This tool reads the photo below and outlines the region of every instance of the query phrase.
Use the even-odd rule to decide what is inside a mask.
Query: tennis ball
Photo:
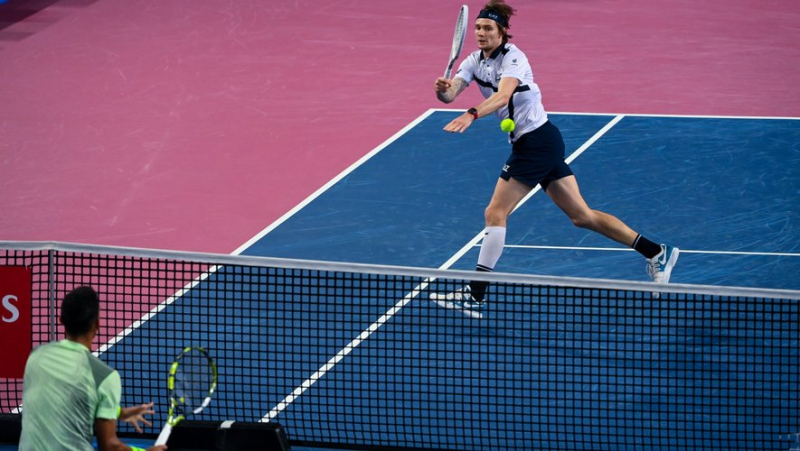
[[[503,121],[502,119],[500,126],[503,131],[508,133],[512,132],[515,128],[515,124],[513,120],[509,119],[504,119]]]

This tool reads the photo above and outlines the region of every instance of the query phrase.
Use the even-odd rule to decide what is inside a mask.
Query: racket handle
[[[155,444],[156,446],[161,445],[166,445],[172,430],[172,426],[169,424],[165,424],[165,425],[158,437]]]

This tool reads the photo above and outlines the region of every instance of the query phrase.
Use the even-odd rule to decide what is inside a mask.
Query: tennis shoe
[[[471,293],[470,287],[467,285],[453,292],[445,294],[433,293],[430,296],[430,300],[440,306],[458,311],[467,316],[478,319],[483,318],[486,308],[486,302],[476,300]]]
[[[679,254],[679,249],[665,244],[661,244],[661,252],[654,257],[647,260],[646,270],[649,275],[656,284],[665,284],[669,282],[672,270],[676,264]],[[652,296],[656,299],[660,299],[661,293],[653,291]]]
[[[647,272],[654,282],[658,284],[665,284],[669,282],[671,275],[671,273],[677,261],[679,254],[679,249],[675,247],[663,244],[661,244],[661,252],[653,258],[647,260]]]

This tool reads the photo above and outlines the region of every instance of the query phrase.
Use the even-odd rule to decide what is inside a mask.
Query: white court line
[[[297,387],[279,403],[266,415],[262,418],[261,422],[268,422],[282,412],[295,400],[311,387],[347,355],[389,320],[414,298],[418,296],[436,278],[428,278],[394,306],[348,344],[310,377]],[[625,116],[620,115],[613,119],[566,159],[568,164],[580,155],[593,144]],[[484,233],[483,229],[460,250],[444,264],[439,269],[447,269],[482,239]],[[538,186],[517,204],[515,211],[535,193],[539,190]]]
[[[358,160],[312,194],[299,204],[293,208],[234,251],[231,255],[239,255],[262,238],[309,204],[318,197],[356,169],[416,126],[437,110],[430,109],[367,154]]]
[[[597,132],[588,140],[565,160],[568,164],[572,162],[606,133],[624,117],[623,114],[615,117],[605,126]],[[482,230],[448,260],[443,264],[438,269],[448,269],[472,248],[478,245],[485,233],[485,229]],[[512,214],[535,194],[541,189],[541,185],[537,185],[534,189],[529,192],[518,204],[512,212]]]
[[[380,145],[358,160],[303,201],[234,251],[231,255],[238,255],[276,228],[364,163],[412,129],[436,111],[463,111],[452,109],[430,109],[417,118]],[[217,271],[218,267],[214,266],[154,308],[140,319],[103,345],[97,350],[96,354],[103,353],[142,325],[208,277]],[[618,115],[565,160],[570,163],[581,154],[624,117],[624,115]],[[482,239],[484,231],[481,231],[466,245],[442,265],[439,269],[448,269]],[[627,115],[634,117],[675,117],[698,118],[742,119],[786,119],[793,120],[797,118],[743,117],[731,116],[641,115]],[[611,114],[598,113],[562,112],[550,112],[554,114],[596,116],[610,116]],[[518,204],[517,209],[539,190],[538,185]],[[771,254],[776,255],[798,256],[798,254]],[[690,253],[694,251],[681,251]]]
[[[156,306],[138,320],[102,345],[96,350],[91,353],[97,357],[107,351],[160,312],[173,303],[179,298],[191,290],[200,283],[205,280],[212,274],[216,272],[220,266],[212,266],[209,270],[188,283],[181,289],[164,301]],[[22,412],[23,408],[21,403],[17,408],[13,409],[12,413],[17,414]]]
[[[800,117],[755,116],[736,116],[714,115],[700,115],[678,114],[640,114],[618,113],[573,112],[564,112],[548,111],[548,114],[557,115],[603,116],[616,116],[620,115],[628,117],[682,118],[699,119],[739,119],[746,120],[750,119],[755,120],[790,120],[788,121],[800,120]],[[440,108],[435,111],[450,112],[463,112],[463,109],[444,109]]]
[[[230,255],[239,255],[253,244],[287,220],[357,168],[412,129],[436,111],[431,108],[373,150],[358,160],[303,201],[237,249]],[[94,354],[98,356],[111,348],[155,316],[217,271],[221,266],[214,265],[167,299],[157,305],[138,320],[102,345]],[[361,341],[370,335],[374,330],[369,330],[374,326],[375,330],[396,312],[392,309],[365,332],[369,331]],[[394,307],[398,310],[413,298],[412,293]],[[334,362],[331,367],[343,357],[349,353],[351,349],[345,352]],[[20,406],[13,410],[18,413],[22,407]],[[322,377],[327,369],[318,376]],[[420,290],[424,289],[424,285],[420,285]],[[358,346],[360,341],[352,347]]]
[[[688,250],[681,248],[679,253],[700,254],[733,255],[754,256],[787,257],[800,257],[800,253],[761,252],[729,251],[695,250]],[[595,251],[614,251],[635,252],[635,250],[630,248],[620,248],[565,246],[524,245],[505,245],[504,248],[535,249],[562,250]]]
[[[430,109],[364,156],[358,160],[303,201],[237,249],[230,255],[239,255],[253,244],[284,222],[346,176],[417,125],[437,110]],[[221,267],[217,265],[210,268],[167,299],[157,305],[138,320],[109,340],[93,353],[97,356],[107,351],[144,324],[217,271]],[[21,405],[11,411],[13,413],[20,413]]]
[[[230,255],[238,255],[311,202],[324,192],[368,160],[432,114],[436,110],[428,110],[401,130],[346,169],[306,199],[236,250]],[[140,319],[101,346],[95,353],[98,355],[106,351],[156,315],[217,271],[221,267],[217,265],[210,268],[167,299],[153,308]]]
[[[346,356],[388,321],[406,305],[429,286],[431,279],[427,279],[409,293],[400,301],[349,343],[310,377],[294,390],[279,403],[266,415],[262,418],[261,422],[268,422],[274,418],[320,379]]]
[[[430,109],[424,113],[377,147],[358,160],[324,185],[303,201],[234,251],[231,255],[239,255],[255,243],[291,217],[364,163],[412,129],[435,112],[440,111],[463,111],[451,109]],[[197,285],[216,271],[219,267],[213,267],[207,272],[202,274],[166,300],[155,307],[140,319],[103,345],[96,353],[103,353],[120,341]],[[571,163],[576,158],[626,115],[616,115],[614,119],[599,131],[582,146],[567,158],[567,163]],[[473,247],[477,245],[483,236],[483,230],[466,245],[441,266],[440,269],[448,269]],[[700,118],[741,119],[799,119],[797,118],[741,117],[727,116],[693,116],[663,115],[627,115],[634,117],[677,117]],[[562,113],[552,112],[551,114],[598,116],[609,116],[612,114],[594,113]],[[518,208],[539,190],[538,186],[519,203]]]

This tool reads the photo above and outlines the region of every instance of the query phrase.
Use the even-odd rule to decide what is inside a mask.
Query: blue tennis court
[[[284,283],[280,272],[249,272],[224,265],[106,352],[109,361],[126,362],[126,355],[146,355],[149,348],[182,346],[171,338],[173,333],[213,348],[224,342],[220,367],[228,368],[236,393],[222,387],[208,415],[234,408],[239,420],[272,419],[302,437],[298,424],[311,421],[322,430],[344,429],[353,442],[403,446],[410,430],[443,437],[440,442],[418,443],[437,449],[478,449],[493,429],[503,430],[503,444],[520,450],[571,443],[579,449],[673,449],[738,445],[782,446],[797,420],[780,412],[796,412],[800,402],[790,388],[800,382],[798,374],[777,373],[778,365],[800,366],[796,325],[772,328],[782,318],[800,315],[797,301],[769,304],[745,302],[731,311],[699,301],[668,297],[662,305],[647,298],[617,299],[582,297],[544,302],[552,293],[525,295],[513,291],[500,294],[487,320],[476,323],[414,297],[364,340],[352,341],[397,305],[396,293],[414,293],[424,281],[416,277],[393,282],[391,293],[383,280],[328,279],[313,271],[300,276],[309,283],[282,291],[270,288]],[[575,173],[589,204],[616,214],[649,236],[675,244],[685,250],[672,278],[675,283],[797,289],[800,269],[797,203],[800,121],[789,119],[719,118],[553,114],[551,119],[562,129]],[[473,134],[449,135],[440,130],[455,112],[431,110],[266,230],[240,253],[246,255],[469,270],[474,266],[484,207],[509,146],[494,121],[479,121]],[[594,235],[574,228],[541,192],[537,192],[512,215],[507,251],[497,271],[647,281],[642,258]],[[137,400],[158,375],[156,368],[169,364],[168,354],[116,365],[126,375],[126,395]],[[754,414],[782,419],[768,429],[757,429],[746,420]],[[279,340],[263,342],[263,329],[281,330]],[[409,419],[402,427],[381,422],[390,415]],[[727,405],[725,398],[741,391],[742,405]],[[713,376],[698,380],[675,378],[702,372]],[[775,345],[758,356],[754,350],[763,341]],[[787,394],[784,399],[763,398],[765,392]],[[364,291],[375,295],[350,297],[342,294]],[[506,381],[495,380],[496,372],[511,376]]]
[[[800,120],[785,119],[625,116],[574,159],[572,166],[589,206],[614,214],[644,235],[682,248],[682,256],[673,281],[683,283],[800,289],[800,240],[798,204],[800,197]],[[478,121],[466,135],[450,135],[440,129],[458,113],[433,110],[405,132],[280,222],[242,252],[249,255],[432,267],[441,267],[483,230],[483,213],[510,147],[495,120]],[[497,271],[647,281],[642,259],[600,236],[577,228],[539,191],[510,217],[506,251]],[[569,154],[578,150],[617,116],[611,115],[550,114],[552,121],[562,130]],[[451,268],[474,269],[478,249],[471,245]]]
[[[62,259],[76,266],[63,270],[67,279],[114,287],[111,278],[134,278],[106,294],[126,301],[113,309],[112,318],[132,318],[101,355],[122,373],[125,405],[153,398],[164,413],[163,375],[176,351],[189,343],[211,349],[221,369],[219,391],[201,419],[280,422],[298,446],[409,447],[441,450],[570,448],[619,450],[726,449],[785,449],[800,429],[797,421],[800,351],[797,300],[699,296],[670,293],[654,299],[647,288],[602,289],[568,285],[493,283],[488,318],[477,321],[427,302],[429,291],[448,291],[472,275],[482,231],[482,212],[509,148],[495,121],[478,121],[469,133],[454,136],[440,130],[458,111],[429,110],[244,245],[233,258],[262,257],[461,270],[461,275],[383,277],[348,269],[258,267],[234,262],[198,264],[173,277],[170,264],[113,258],[96,262],[80,253]],[[570,161],[589,204],[615,214],[646,235],[683,249],[672,283],[799,290],[798,215],[800,121],[795,119],[575,114],[551,114],[565,137]],[[637,254],[575,227],[536,189],[511,217],[506,251],[497,272],[646,282],[643,260]],[[177,283],[186,289],[165,291],[167,280]]]

